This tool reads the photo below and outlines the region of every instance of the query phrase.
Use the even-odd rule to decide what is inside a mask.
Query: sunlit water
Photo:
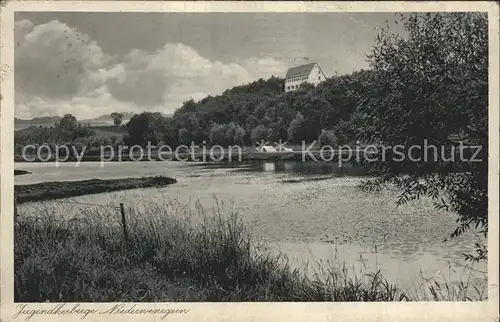
[[[456,227],[456,216],[452,213],[436,210],[429,199],[422,199],[396,208],[397,191],[385,191],[380,193],[359,191],[358,185],[363,178],[356,176],[363,173],[358,169],[339,169],[328,164],[314,165],[289,162],[272,163],[268,162],[239,165],[209,165],[175,162],[106,163],[102,168],[98,162],[87,162],[75,167],[75,163],[65,163],[56,168],[53,163],[18,163],[15,168],[29,171],[33,174],[14,177],[16,184],[28,184],[51,181],[82,180],[93,178],[103,179],[157,175],[164,175],[176,178],[179,182],[168,187],[129,190],[70,198],[75,201],[102,204],[117,204],[122,201],[126,206],[138,207],[160,201],[170,200],[193,207],[197,201],[206,209],[217,208],[217,202],[224,203],[223,207],[237,211],[241,218],[252,227],[255,237],[266,242],[271,252],[280,251],[286,254],[292,266],[303,268],[310,274],[329,268],[346,266],[350,273],[359,276],[364,272],[374,272],[379,269],[387,280],[415,289],[425,277],[453,283],[470,281],[477,286],[485,282],[487,268],[485,263],[474,264],[472,268],[464,260],[463,253],[472,251],[473,243],[479,237],[470,232],[450,241],[444,241]],[[38,203],[21,205],[19,213],[36,211]],[[67,206],[62,212],[62,216],[79,209],[75,206]]]

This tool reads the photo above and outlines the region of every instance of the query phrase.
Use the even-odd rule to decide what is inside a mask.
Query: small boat
[[[256,147],[257,152],[278,152],[273,146],[269,146],[266,145],[262,146]]]

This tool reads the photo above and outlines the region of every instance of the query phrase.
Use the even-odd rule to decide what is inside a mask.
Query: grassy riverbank
[[[77,302],[110,301],[371,301],[386,301],[401,300],[405,298],[396,288],[383,280],[378,274],[356,281],[346,277],[342,272],[332,271],[328,280],[314,281],[306,278],[301,271],[292,269],[279,257],[260,253],[252,243],[248,229],[234,214],[224,217],[219,214],[203,216],[196,224],[187,214],[184,218],[168,216],[166,207],[155,207],[143,213],[135,213],[130,216],[130,244],[125,247],[120,225],[108,224],[94,215],[86,224],[76,226],[67,221],[61,221],[49,216],[37,219],[28,217],[21,218],[15,229],[15,277],[16,287],[15,300],[24,302],[51,301]]]
[[[100,180],[102,179],[96,179],[77,181],[46,182],[27,185],[15,185],[15,191],[16,199],[18,203],[33,201],[37,201],[48,200],[78,196],[122,190],[151,187],[159,187],[169,185],[177,182],[175,179],[163,176],[156,176],[154,177],[130,178]]]
[[[390,284],[378,273],[365,275],[360,273],[356,278],[350,277],[346,269],[324,267],[327,276],[310,278],[302,270],[291,268],[283,255],[270,255],[265,249],[265,244],[258,243],[253,239],[248,228],[238,217],[236,213],[223,213],[218,209],[209,215],[200,206],[196,213],[177,205],[160,205],[151,205],[145,210],[126,209],[129,231],[129,244],[125,244],[122,228],[119,223],[107,221],[99,212],[91,211],[81,213],[84,222],[62,220],[41,209],[37,218],[22,215],[15,228],[15,301],[34,302],[171,301],[394,301],[417,300],[467,300],[466,290],[458,291],[448,285],[433,284],[426,291],[430,297],[421,297],[421,288],[416,294]]]

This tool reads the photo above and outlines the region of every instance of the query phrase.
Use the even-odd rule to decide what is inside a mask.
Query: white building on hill
[[[322,70],[317,62],[313,62],[305,65],[298,66],[288,69],[285,79],[285,92],[293,91],[299,88],[302,83],[309,83],[315,85],[327,79]]]

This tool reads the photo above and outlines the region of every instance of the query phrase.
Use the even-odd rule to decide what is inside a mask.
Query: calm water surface
[[[455,282],[469,279],[477,285],[485,281],[486,263],[465,266],[462,253],[471,251],[471,245],[478,237],[471,233],[449,241],[444,241],[456,226],[454,214],[435,210],[430,200],[422,199],[400,207],[395,206],[397,191],[386,191],[379,193],[360,192],[357,188],[366,171],[347,167],[341,169],[331,163],[269,162],[251,162],[243,164],[211,164],[167,162],[135,162],[105,163],[102,168],[99,162],[87,162],[75,167],[75,163],[65,163],[56,168],[53,163],[18,163],[15,168],[31,171],[31,175],[15,176],[15,184],[28,184],[51,181],[80,180],[95,178],[103,179],[157,175],[164,175],[176,178],[179,183],[163,188],[147,188],[70,198],[76,201],[102,204],[123,202],[127,205],[140,206],[166,200],[171,200],[193,207],[198,201],[206,210],[216,207],[217,201],[238,212],[241,218],[251,225],[256,237],[266,242],[271,252],[280,251],[286,254],[292,265],[306,269],[311,275],[323,268],[346,265],[351,274],[359,276],[361,272],[373,272],[380,268],[384,276],[393,282],[415,288],[422,277]],[[23,204],[19,211],[34,212],[40,204]],[[72,211],[78,211],[77,206],[68,206],[74,208],[61,210],[61,217]]]

